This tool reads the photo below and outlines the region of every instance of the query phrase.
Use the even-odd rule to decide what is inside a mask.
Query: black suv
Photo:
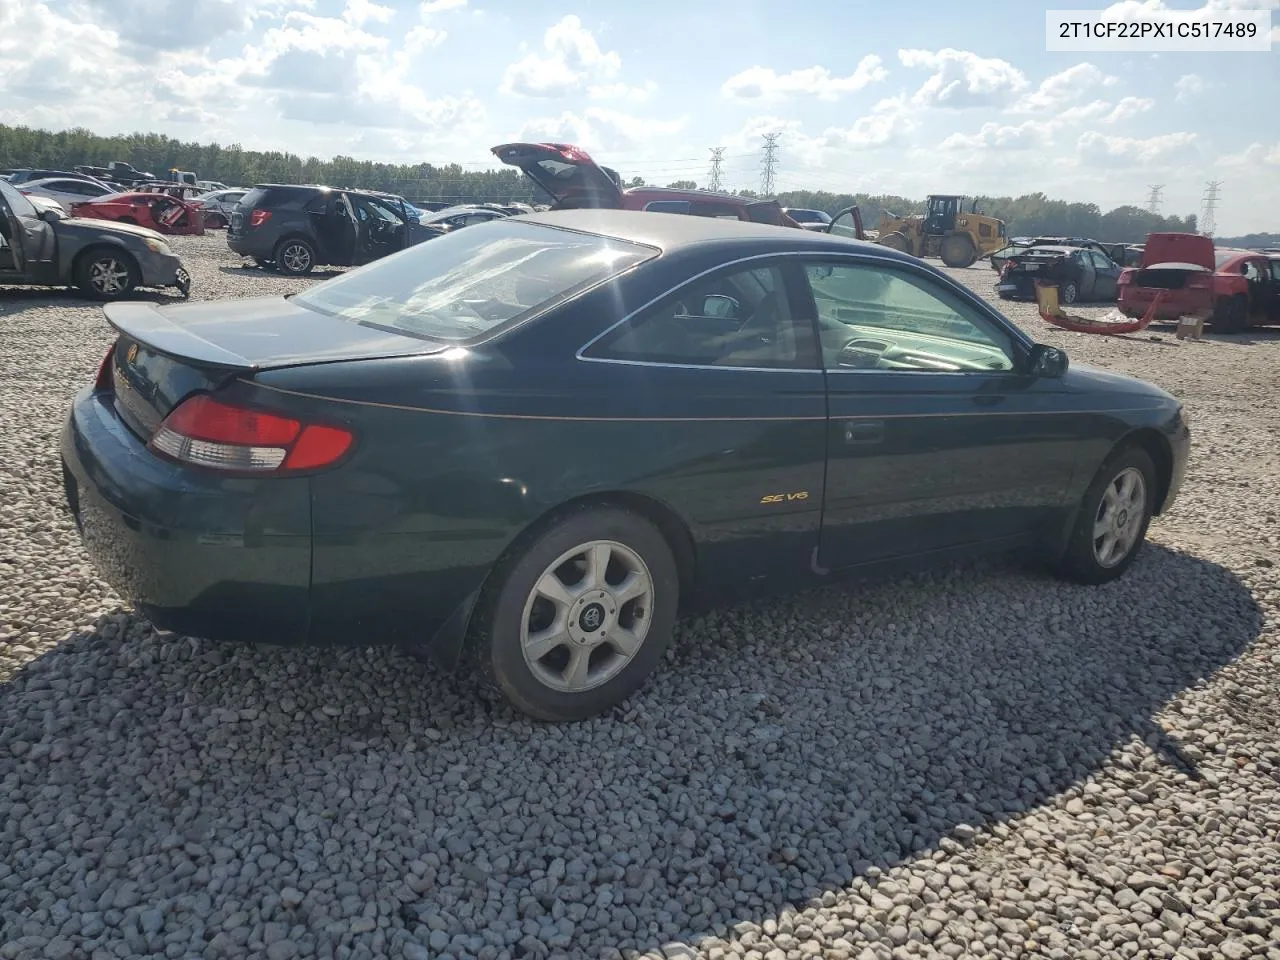
[[[231,215],[227,238],[228,246],[239,255],[252,258],[259,266],[290,275],[308,274],[316,265],[353,266],[364,264],[443,233],[442,229],[414,222],[401,198],[375,191],[342,189],[316,185],[259,184],[248,190]]]

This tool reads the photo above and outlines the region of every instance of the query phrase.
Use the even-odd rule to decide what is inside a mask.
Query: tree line
[[[261,182],[314,183],[382,190],[422,203],[503,201],[546,202],[546,196],[514,168],[479,171],[457,165],[379,163],[340,156],[324,159],[285,152],[246,150],[239,144],[186,142],[151,132],[105,137],[83,128],[55,132],[27,127],[0,125],[0,169],[25,166],[65,169],[84,164],[103,166],[116,159],[161,176],[172,168],[196,172],[201,179],[243,186]],[[1160,216],[1135,206],[1121,206],[1104,213],[1096,204],[1059,201],[1038,192],[1017,197],[976,197],[978,211],[1005,221],[1008,236],[1060,235],[1089,237],[1108,242],[1140,242],[1153,231],[1196,232],[1196,216]],[[776,196],[781,205],[820,209],[832,214],[857,203],[866,226],[872,230],[884,214],[905,215],[923,212],[924,200],[871,194],[839,194],[823,191],[789,191]],[[696,188],[695,180],[680,180],[670,186]],[[641,177],[631,177],[628,186],[645,185]],[[758,196],[753,190],[740,190],[740,196]]]

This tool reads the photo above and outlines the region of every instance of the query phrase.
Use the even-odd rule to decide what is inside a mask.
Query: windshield
[[[1219,251],[1215,252],[1215,267],[1220,267],[1228,261],[1240,255],[1242,251],[1234,250],[1227,250],[1225,251]]]
[[[309,288],[292,300],[300,305],[367,325],[436,340],[463,342],[482,337],[607,279],[657,254],[654,249],[600,236],[502,219],[439,237]]]
[[[2,181],[0,185],[0,195],[14,215],[22,217],[37,217],[37,211],[30,201],[7,181]]]

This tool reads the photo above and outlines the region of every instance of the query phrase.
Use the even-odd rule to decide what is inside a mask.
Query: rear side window
[[[443,235],[312,287],[292,300],[298,305],[367,325],[429,339],[459,343],[476,340],[518,323],[658,254],[653,248],[601,236],[503,219]]]
[[[286,203],[301,192],[277,188],[259,187],[254,187],[244,194],[240,202],[245,208],[277,207]]]

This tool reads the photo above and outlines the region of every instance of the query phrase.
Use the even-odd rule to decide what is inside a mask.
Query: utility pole
[[[1164,185],[1148,185],[1150,191],[1147,200],[1147,211],[1158,216],[1162,199],[1161,197]]]
[[[708,190],[719,192],[722,188],[721,169],[725,148],[721,147],[710,148],[711,155],[711,169],[710,167]]]
[[[764,141],[761,182],[761,192],[763,197],[771,197],[774,191],[777,162],[777,155],[778,141],[780,137],[780,131],[763,135]]]
[[[1213,237],[1216,227],[1216,208],[1219,197],[1218,191],[1222,185],[1222,181],[1209,181],[1206,185],[1206,190],[1202,200],[1202,210],[1198,226],[1201,236]]]

